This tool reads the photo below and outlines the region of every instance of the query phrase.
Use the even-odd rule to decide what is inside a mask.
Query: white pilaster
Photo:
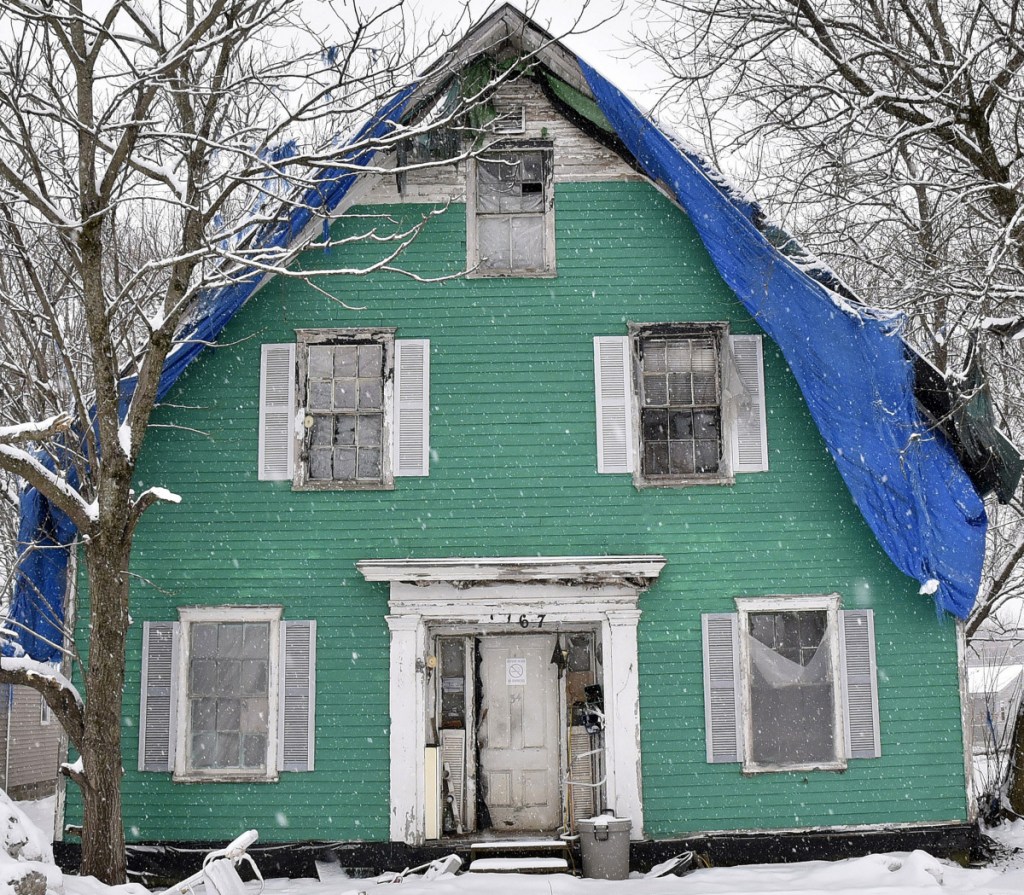
[[[602,627],[604,658],[604,685],[606,725],[607,804],[618,816],[632,820],[631,839],[643,838],[643,811],[641,787],[641,769],[637,631],[641,610],[621,610],[608,616]]]
[[[424,803],[424,722],[425,714],[422,661],[424,653],[420,615],[386,615],[391,637],[390,656],[390,835],[392,841],[421,844],[424,837],[424,819],[422,807]]]

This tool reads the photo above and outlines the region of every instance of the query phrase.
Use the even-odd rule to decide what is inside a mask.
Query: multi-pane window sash
[[[388,446],[385,436],[385,387],[390,371],[390,343],[368,335],[364,337],[353,335],[307,345],[304,454],[305,481],[311,484],[346,483],[357,485],[382,484],[385,479],[385,451]]]
[[[639,344],[640,368],[640,408],[642,439],[642,473],[647,478],[687,476],[718,473],[722,462],[721,369],[718,338],[714,335],[658,335],[641,338]]]
[[[548,196],[548,152],[542,150],[523,150],[490,152],[478,159],[476,164],[475,201],[477,248],[477,271],[481,273],[541,272],[548,268],[546,245]]]

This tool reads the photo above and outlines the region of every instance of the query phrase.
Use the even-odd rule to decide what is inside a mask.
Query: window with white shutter
[[[594,338],[598,471],[602,473],[633,472],[637,487],[733,483],[735,473],[763,471],[768,469],[761,336],[728,336],[728,323],[685,323],[631,324],[629,336],[600,336]]]
[[[594,337],[595,391],[596,405],[598,473],[614,473],[633,472],[632,397],[632,377],[628,337],[622,336]]]
[[[425,339],[396,340],[392,329],[322,329],[297,331],[298,343],[262,345],[258,478],[291,480],[296,490],[328,490],[391,488],[394,476],[425,476],[429,474],[429,341]]]
[[[736,403],[732,443],[733,451],[733,471],[738,474],[768,471],[768,456],[762,346],[762,338],[758,335],[732,335],[730,339],[733,363],[743,388],[743,393]]]
[[[294,444],[293,419],[295,404],[295,344],[266,344],[262,346],[259,415],[258,466],[258,479],[263,480],[291,480],[293,472],[293,448]]]
[[[737,598],[738,613],[704,615],[702,619],[707,760],[711,762],[742,762],[745,773],[844,768],[848,759],[880,757],[880,751],[874,647],[873,615],[870,610],[839,611],[837,595],[814,597]]]
[[[393,445],[393,467],[395,476],[427,476],[429,471],[429,341],[425,339],[395,341],[395,417]]]

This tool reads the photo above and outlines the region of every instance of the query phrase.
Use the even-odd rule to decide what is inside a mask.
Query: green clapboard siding
[[[647,834],[658,838],[688,831],[964,820],[965,802],[955,631],[885,558],[848,496],[775,345],[765,344],[771,472],[738,477],[735,486],[636,490],[629,476],[596,474],[592,336],[625,333],[626,321],[730,320],[734,333],[759,331],[719,279],[688,221],[653,189],[641,183],[563,184],[556,189],[558,278],[459,280],[424,284],[395,273],[326,277],[318,283],[338,300],[332,302],[300,280],[277,280],[259,293],[223,333],[224,348],[208,352],[183,378],[157,421],[182,427],[151,429],[138,484],[166,486],[183,497],[181,504],[150,510],[136,538],[133,617],[124,715],[126,828],[130,840],[225,839],[254,826],[265,840],[388,838],[388,678],[387,587],[365,583],[353,565],[363,558],[481,555],[665,554],[669,561],[658,584],[641,597],[640,660],[644,802]],[[141,620],[173,620],[180,604],[281,603],[290,619],[318,618],[316,772],[284,775],[276,785],[182,785],[163,774],[136,772]],[[875,609],[883,759],[851,762],[847,772],[741,775],[739,766],[705,763],[700,614],[732,610],[735,595],[840,592],[845,606]],[[399,478],[393,491],[294,493],[289,483],[256,481],[260,343],[293,341],[295,327],[397,326],[399,337],[431,339],[431,469],[429,478]],[[455,205],[429,225],[402,261],[421,277],[448,274],[465,264],[465,208]],[[371,264],[381,249],[358,244],[346,252],[308,252],[299,262],[311,270]],[[407,223],[430,209],[407,205],[383,210]],[[366,218],[341,223],[355,233],[371,226]]]

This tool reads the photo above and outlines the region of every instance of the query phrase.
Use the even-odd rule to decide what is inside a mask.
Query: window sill
[[[658,488],[681,488],[704,485],[721,486],[735,485],[735,476],[730,474],[701,475],[657,478],[645,478],[638,474],[634,474],[634,485],[637,489]]]
[[[210,772],[203,772],[189,771],[184,773],[175,772],[172,776],[172,782],[186,784],[215,783],[277,783],[280,778],[276,771],[271,775],[260,773],[222,771]]]
[[[468,271],[465,275],[467,279],[521,278],[527,279],[544,278],[557,278],[557,271],[553,269],[551,270],[504,270],[484,271],[476,269]]]
[[[846,759],[828,762],[785,765],[757,765],[744,763],[742,770],[743,776],[754,776],[769,773],[797,773],[815,771],[838,772],[846,771],[848,766]]]
[[[337,482],[333,481],[299,482],[292,482],[292,490],[298,492],[327,492],[350,491],[385,491],[394,490],[395,486],[393,481],[385,482]]]

